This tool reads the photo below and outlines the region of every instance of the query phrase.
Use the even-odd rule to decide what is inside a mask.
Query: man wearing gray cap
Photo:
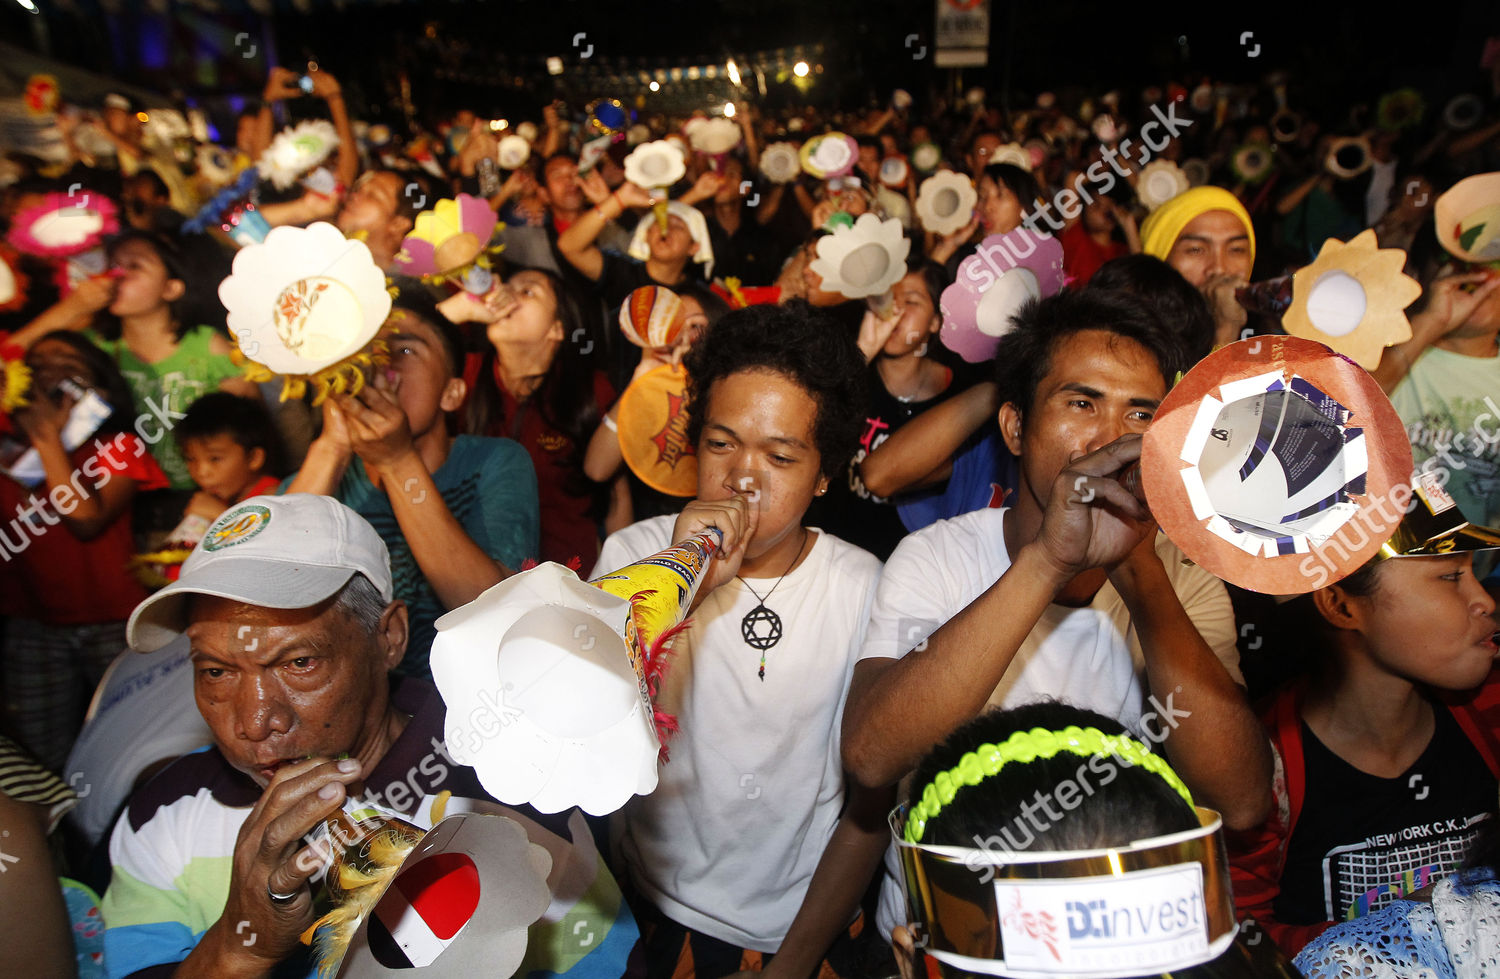
[[[181,578],[138,606],[127,625],[131,648],[153,653],[184,633],[191,643],[195,701],[214,734],[214,745],[179,759],[133,796],[111,839],[112,880],[101,907],[106,923],[106,965],[110,975],[259,976],[313,971],[299,937],[325,908],[314,909],[321,865],[305,838],[349,800],[384,809],[421,826],[436,821],[436,812],[489,811],[507,815],[553,853],[553,905],[544,921],[581,913],[594,923],[594,948],[563,947],[557,927],[542,932],[558,946],[533,948],[540,968],[561,973],[584,962],[619,975],[637,930],[578,813],[550,817],[500,806],[487,798],[471,769],[454,764],[443,747],[444,706],[431,684],[411,677],[392,682],[388,674],[406,652],[407,607],[393,599],[387,549],[372,527],[352,510],[328,496],[293,494],[249,499],[218,517],[182,568]],[[566,897],[556,888],[566,874]]]

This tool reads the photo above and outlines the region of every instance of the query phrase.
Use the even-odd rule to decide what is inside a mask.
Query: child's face
[[[265,451],[260,448],[248,450],[227,433],[182,440],[181,449],[191,478],[200,489],[227,505],[236,502],[250,485],[261,477],[265,461]]]
[[[121,273],[109,311],[116,316],[124,317],[149,313],[182,297],[184,283],[172,278],[165,264],[150,244],[139,240],[130,240],[118,247],[111,255],[112,265]]]

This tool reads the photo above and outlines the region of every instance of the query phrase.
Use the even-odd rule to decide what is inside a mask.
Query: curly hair
[[[702,435],[709,392],[717,381],[738,372],[760,370],[782,374],[802,387],[818,406],[813,431],[822,474],[833,480],[843,472],[856,449],[868,398],[865,360],[851,336],[838,323],[800,299],[779,306],[756,305],[731,312],[718,322],[684,359],[689,376],[689,438],[695,446]]]
[[[1002,403],[1013,403],[1025,415],[1031,411],[1038,386],[1051,370],[1053,351],[1068,337],[1086,330],[1100,330],[1140,344],[1151,354],[1169,387],[1178,373],[1190,366],[1180,339],[1164,325],[1154,309],[1143,300],[1125,292],[1088,288],[1076,292],[1066,291],[1045,299],[1028,301],[1012,318],[1013,329],[1001,338],[995,358],[995,378]]]

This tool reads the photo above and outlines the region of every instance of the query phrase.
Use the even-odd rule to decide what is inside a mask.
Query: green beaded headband
[[[1065,752],[1085,757],[1110,755],[1130,765],[1143,768],[1162,777],[1190,806],[1194,805],[1190,792],[1162,756],[1154,753],[1142,743],[1124,735],[1108,735],[1095,728],[1081,728],[1071,725],[1058,732],[1038,728],[1014,733],[1002,745],[984,744],[962,756],[958,764],[949,771],[939,773],[925,789],[908,814],[904,832],[906,843],[920,844],[927,823],[951,803],[960,787],[975,786],[1010,762],[1029,763],[1039,758],[1050,759]]]

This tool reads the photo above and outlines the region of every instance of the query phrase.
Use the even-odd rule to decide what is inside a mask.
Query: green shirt
[[[122,340],[105,340],[91,330],[86,334],[93,343],[112,357],[131,388],[138,417],[147,419],[142,437],[150,441],[149,433],[168,428],[201,396],[216,390],[224,380],[240,376],[241,371],[226,354],[211,353],[211,344],[218,332],[204,324],[185,332],[171,355],[158,362],[148,364],[132,353]],[[172,489],[187,490],[195,488],[175,438],[169,432],[151,445],[151,452],[169,479]]]
[[[1392,394],[1392,401],[1409,434],[1415,465],[1449,473],[1445,488],[1469,521],[1493,526],[1500,521],[1500,356],[1478,357],[1459,354],[1433,347],[1426,350]]]

